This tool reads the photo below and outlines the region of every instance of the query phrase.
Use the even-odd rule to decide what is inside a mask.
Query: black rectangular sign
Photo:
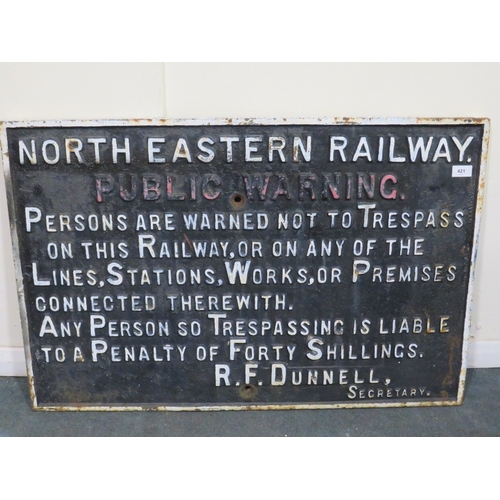
[[[489,124],[488,119],[232,120],[57,122],[3,123],[2,145],[28,369],[34,409],[194,409],[311,408],[386,405],[458,405],[463,398],[473,276]]]

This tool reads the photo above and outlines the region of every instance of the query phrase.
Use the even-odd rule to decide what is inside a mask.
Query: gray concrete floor
[[[468,369],[464,405],[456,407],[381,408],[325,410],[241,411],[213,412],[35,412],[31,410],[26,378],[0,377],[0,436],[387,436],[500,436],[500,369]]]

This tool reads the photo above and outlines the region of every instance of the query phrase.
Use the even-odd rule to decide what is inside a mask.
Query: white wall
[[[106,118],[293,117],[349,116],[354,117],[392,116],[415,117],[489,117],[492,125],[483,217],[479,247],[473,309],[471,346],[469,352],[469,367],[500,366],[500,267],[496,260],[500,250],[500,233],[497,228],[500,199],[495,194],[500,189],[500,169],[496,168],[500,157],[500,141],[496,135],[496,124],[500,122],[500,64],[441,64],[315,63],[211,64],[207,63],[127,64],[5,64],[0,64],[0,120]],[[24,374],[24,358],[10,243],[10,237],[4,181],[0,176],[0,244],[2,251],[0,262],[0,374]]]

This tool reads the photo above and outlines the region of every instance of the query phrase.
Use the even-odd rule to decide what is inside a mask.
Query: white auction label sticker
[[[472,177],[472,165],[453,165],[452,170],[452,177]]]

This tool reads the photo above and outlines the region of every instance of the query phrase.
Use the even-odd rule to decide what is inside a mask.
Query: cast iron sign
[[[489,122],[485,119],[369,119],[363,120],[321,119],[313,120],[108,121],[3,123],[2,146],[29,376],[34,409],[176,409],[324,408],[379,405],[450,405],[462,402],[470,318],[471,290],[478,233]]]

